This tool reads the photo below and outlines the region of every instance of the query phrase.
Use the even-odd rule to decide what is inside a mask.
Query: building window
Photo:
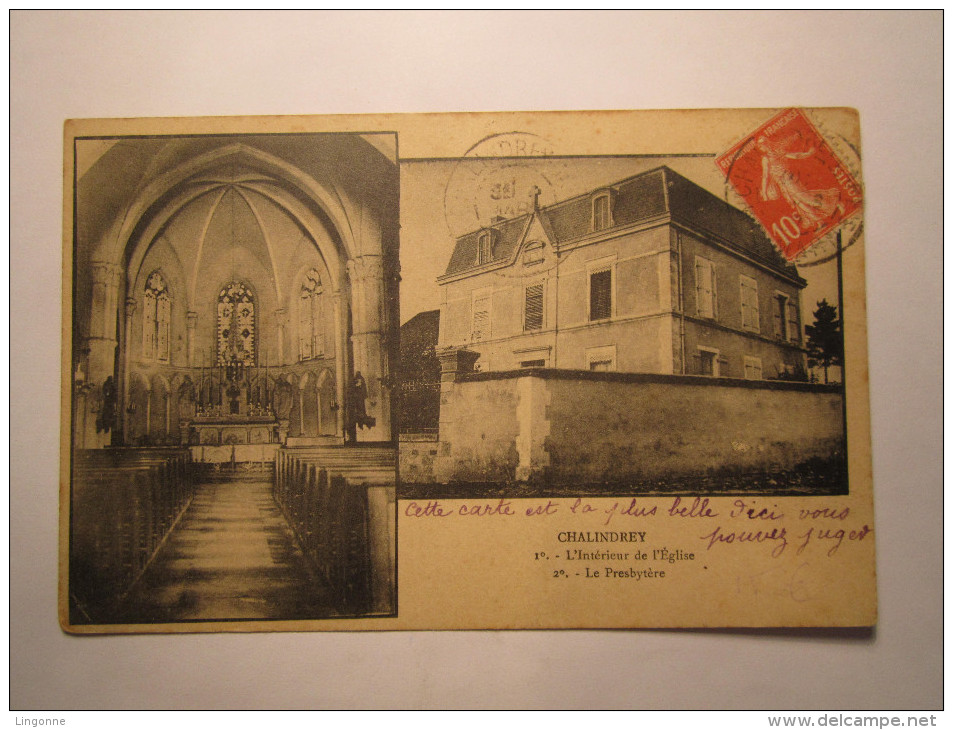
[[[324,354],[323,307],[323,288],[320,275],[315,269],[311,269],[307,274],[301,287],[298,303],[298,322],[299,360],[305,360],[320,357]]]
[[[520,361],[520,368],[530,368],[545,367],[545,359],[536,359],[532,360]]]
[[[147,279],[144,295],[143,322],[143,358],[148,361],[169,362],[170,358],[171,302],[170,294],[166,282],[159,271],[154,271]]]
[[[719,351],[714,349],[698,347],[698,374],[706,376],[719,376]]]
[[[589,272],[589,321],[596,321],[612,318],[612,271],[611,267]]]
[[[610,204],[610,196],[607,194],[601,194],[592,199],[592,231],[600,231],[611,227]]]
[[[523,261],[523,266],[532,266],[543,262],[544,258],[543,252],[544,244],[540,241],[533,241],[526,244],[524,248]]]
[[[471,336],[471,341],[480,341],[489,338],[490,334],[490,309],[491,299],[490,295],[485,295],[474,299],[473,304],[473,310]]]
[[[740,276],[741,299],[742,328],[756,332],[760,332],[760,319],[757,282],[753,278],[743,275]]]
[[[775,334],[779,340],[797,343],[801,342],[799,313],[797,303],[791,299],[788,295],[777,292],[774,301],[774,310]]]
[[[800,343],[801,339],[800,330],[800,322],[797,302],[792,301],[787,302],[788,325],[787,330],[788,340],[794,343]]]
[[[787,322],[787,306],[788,296],[780,293],[775,296],[774,303],[774,311],[773,315],[775,327],[775,336],[784,342],[788,339]]]
[[[760,358],[748,356],[744,356],[744,378],[751,380],[759,380],[763,379],[762,362]]]
[[[483,264],[488,263],[491,259],[492,254],[491,239],[491,235],[489,231],[485,231],[480,233],[478,240],[478,264]]]
[[[715,320],[717,309],[717,281],[713,262],[696,256],[695,263],[695,287],[697,316]]]
[[[256,364],[256,337],[255,302],[253,293],[241,282],[231,282],[219,292],[217,307],[217,360],[219,365],[226,365],[235,361],[247,366]]]
[[[524,331],[534,331],[541,330],[543,326],[543,308],[544,295],[543,284],[539,283],[525,288],[524,321]]]
[[[586,349],[587,370],[595,372],[607,372],[616,370],[616,345],[605,346]]]

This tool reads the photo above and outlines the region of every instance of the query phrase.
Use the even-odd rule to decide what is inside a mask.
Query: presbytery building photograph
[[[437,335],[429,356],[436,416],[423,419],[419,408],[401,423],[400,479],[414,494],[466,492],[467,485],[505,484],[520,489],[601,493],[846,493],[843,392],[840,384],[812,384],[805,327],[816,302],[802,271],[785,260],[760,227],[705,168],[712,160],[676,159],[532,160],[524,164],[536,172],[536,184],[512,172],[513,160],[499,161],[499,187],[485,185],[491,162],[481,158],[480,180],[497,209],[472,191],[483,217],[467,231],[450,231],[430,302]],[[403,306],[404,327],[419,326],[412,307]],[[826,269],[827,299],[837,300]],[[401,362],[401,370],[419,374],[424,369]],[[707,187],[688,177],[699,169]],[[404,225],[407,240],[416,233]]]
[[[482,372],[536,367],[595,371],[720,376],[758,380],[804,377],[806,365],[801,329],[800,294],[806,284],[793,265],[787,263],[752,219],[667,167],[662,167],[546,207],[535,203],[529,215],[494,221],[457,239],[445,274],[437,280],[442,291],[439,347],[466,347],[481,355],[475,367]]]
[[[397,352],[398,174],[395,134],[97,135],[94,122],[67,128],[67,161],[73,170],[65,248],[71,267],[66,348],[70,375],[68,574],[60,612],[66,628],[224,620],[272,621],[381,615],[395,613],[394,511],[396,458],[391,368]]]

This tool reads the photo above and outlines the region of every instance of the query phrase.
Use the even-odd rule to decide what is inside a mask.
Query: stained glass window
[[[304,360],[320,357],[324,354],[324,333],[322,325],[323,319],[323,288],[320,274],[314,268],[307,273],[301,287],[298,305],[299,358]]]
[[[159,271],[154,271],[147,279],[144,295],[143,322],[143,359],[150,361],[169,362],[170,355],[171,299],[166,282]]]
[[[218,364],[225,365],[235,360],[247,366],[256,365],[256,335],[255,302],[253,293],[241,282],[231,282],[222,289],[218,297],[217,312],[217,346]]]

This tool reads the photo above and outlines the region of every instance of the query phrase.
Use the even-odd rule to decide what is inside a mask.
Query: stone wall
[[[434,473],[434,464],[438,451],[438,436],[434,434],[401,434],[399,442],[399,473],[401,481],[407,483],[431,483],[435,482]]]
[[[843,394],[839,387],[784,382],[669,375],[654,375],[536,369],[494,373],[457,374],[455,381],[443,383],[440,432],[434,475],[436,482],[578,481],[587,483],[791,469],[810,461],[831,459],[844,453]]]

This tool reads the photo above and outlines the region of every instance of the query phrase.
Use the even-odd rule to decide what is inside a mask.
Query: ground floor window
[[[605,346],[586,349],[587,370],[595,372],[607,372],[616,370],[616,349],[615,345]]]
[[[744,375],[745,379],[754,380],[759,380],[763,379],[762,362],[760,358],[748,356],[744,356]]]
[[[708,348],[698,347],[698,374],[708,376],[719,376],[718,350]]]

